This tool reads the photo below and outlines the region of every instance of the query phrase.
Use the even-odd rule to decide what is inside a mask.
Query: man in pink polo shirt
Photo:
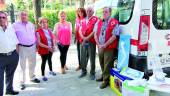
[[[28,15],[26,11],[22,11],[20,14],[20,21],[14,23],[13,26],[15,30],[17,37],[19,41],[19,53],[21,69],[21,90],[23,90],[27,87],[25,87],[25,83],[26,73],[25,75],[26,69],[26,61],[28,58],[29,70],[29,76],[31,81],[35,83],[39,83],[41,81],[37,79],[34,74],[34,71],[36,63],[36,42],[35,31],[35,27],[32,23],[28,21]]]

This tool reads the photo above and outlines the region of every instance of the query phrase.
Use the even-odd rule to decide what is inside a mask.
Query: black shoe
[[[101,75],[101,77],[96,79],[96,81],[100,82],[103,81],[103,77]]]
[[[83,73],[78,77],[80,78],[84,77],[88,74],[87,73]]]
[[[11,90],[13,91],[6,91],[6,95],[18,95],[20,93],[17,91]]]
[[[90,75],[90,80],[95,80],[95,75],[90,74],[92,75]]]
[[[36,78],[32,80],[31,81],[31,82],[36,83],[40,83],[40,80]]]
[[[23,90],[27,87],[23,84],[20,85],[21,90]]]
[[[102,89],[106,88],[109,84],[109,82],[103,81],[101,85],[100,84],[100,89]]]

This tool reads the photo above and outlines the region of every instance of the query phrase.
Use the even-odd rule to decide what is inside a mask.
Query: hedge
[[[49,23],[49,27],[52,29],[53,29],[55,24],[59,21],[58,15],[59,11],[55,10],[42,10],[42,16],[48,18]],[[72,23],[73,31],[74,32],[75,19],[76,17],[75,10],[73,9],[67,9],[69,10],[65,10],[67,15],[67,20]],[[34,23],[35,21],[32,9],[30,12],[29,10],[29,20]]]

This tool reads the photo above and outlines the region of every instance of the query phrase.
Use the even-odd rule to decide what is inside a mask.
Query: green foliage
[[[27,8],[26,4],[27,3],[22,0],[13,0],[13,2],[17,10],[25,10]]]
[[[55,24],[59,21],[58,14],[59,11],[53,10],[42,10],[42,16],[48,18],[49,23],[49,27],[52,29],[53,29]],[[67,21],[71,22],[72,23],[73,31],[74,33],[74,28],[76,15],[75,14],[75,10],[71,9],[67,10],[65,10],[67,14]],[[29,11],[29,20],[34,23],[35,21],[33,11]]]

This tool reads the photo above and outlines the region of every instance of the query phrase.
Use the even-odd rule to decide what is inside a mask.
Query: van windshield
[[[155,27],[155,28],[160,29],[170,29],[170,0],[153,0],[153,10],[152,8],[153,12],[152,17],[153,20],[152,20]]]
[[[101,1],[97,4],[95,5],[98,5],[96,9],[96,14],[98,17],[102,17],[102,9],[100,8],[107,6],[111,6],[113,10],[112,11],[112,17],[116,18],[121,24],[125,24],[129,22],[132,16],[134,4],[135,0],[107,0],[107,3],[106,0],[98,0]]]

